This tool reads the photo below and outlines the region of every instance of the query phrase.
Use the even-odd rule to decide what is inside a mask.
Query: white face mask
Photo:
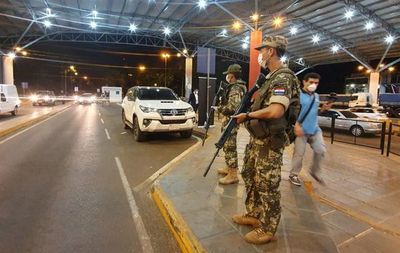
[[[317,85],[315,84],[310,84],[307,88],[307,90],[311,92],[315,92],[317,88]]]
[[[258,63],[261,67],[266,68],[266,61],[263,60],[263,55],[260,53],[258,56]]]
[[[229,83],[230,83],[230,77],[229,79],[228,75],[226,75],[226,82]]]

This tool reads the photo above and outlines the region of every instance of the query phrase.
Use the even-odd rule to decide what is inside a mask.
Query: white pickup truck
[[[122,103],[122,120],[126,129],[132,129],[136,141],[144,141],[146,133],[165,132],[179,132],[183,138],[187,138],[191,137],[193,129],[195,125],[196,115],[191,105],[179,99],[177,95],[169,88],[137,86],[129,89]]]

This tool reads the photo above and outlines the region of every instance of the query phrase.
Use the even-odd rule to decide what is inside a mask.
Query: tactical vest
[[[266,78],[266,81],[262,87],[260,88],[259,93],[254,102],[251,108],[251,111],[256,111],[262,109],[262,106],[269,93],[271,88],[270,83],[274,78],[276,76],[283,73],[288,74],[294,77],[295,83],[291,86],[292,97],[290,101],[289,106],[286,112],[285,111],[285,116],[277,119],[272,119],[262,120],[254,119],[245,123],[246,127],[251,134],[255,137],[259,138],[263,138],[267,137],[272,134],[282,134],[285,132],[288,134],[290,143],[294,142],[294,129],[293,129],[300,111],[299,90],[299,82],[297,78],[293,72],[287,67],[284,67],[270,73]]]

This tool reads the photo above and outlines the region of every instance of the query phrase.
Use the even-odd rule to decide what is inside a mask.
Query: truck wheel
[[[181,131],[180,134],[182,138],[190,138],[192,135],[193,130],[188,130],[186,131]]]
[[[364,130],[361,126],[357,125],[355,125],[351,127],[350,130],[351,134],[354,136],[358,137],[364,134]]]
[[[129,129],[130,128],[126,123],[126,119],[124,110],[122,110],[122,122],[124,126],[124,129]]]
[[[19,107],[15,106],[13,111],[10,113],[14,116],[16,116],[18,112],[18,108]]]
[[[145,135],[140,129],[138,119],[139,118],[135,117],[134,122],[133,134],[134,136],[135,141],[140,142],[145,140]]]

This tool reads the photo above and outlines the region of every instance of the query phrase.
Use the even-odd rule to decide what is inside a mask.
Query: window
[[[342,114],[347,118],[357,118],[359,117],[355,114],[349,111],[341,111]]]
[[[116,91],[116,95],[120,95],[120,91]]]
[[[6,98],[4,94],[5,93],[1,93],[1,102],[6,102]]]

